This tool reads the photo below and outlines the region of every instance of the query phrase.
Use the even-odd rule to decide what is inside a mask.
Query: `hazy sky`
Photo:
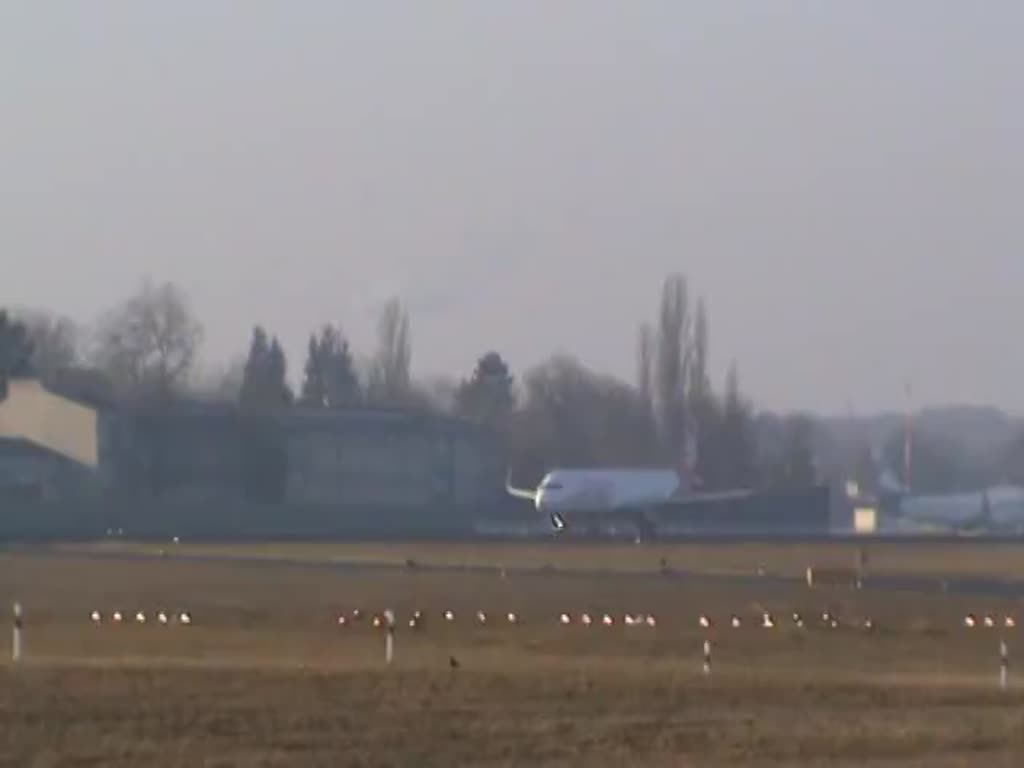
[[[634,379],[637,324],[654,316],[662,277],[679,269],[709,304],[715,370],[736,359],[744,386],[761,405],[835,410],[901,406],[908,376],[919,401],[965,400],[1024,409],[1024,147],[1024,2],[922,0],[821,2],[467,0],[89,1],[0,3],[0,304],[50,307],[87,322],[149,278],[175,280],[188,292],[206,327],[206,360],[243,354],[254,321],[281,335],[299,369],[307,332],[325,320],[340,322],[360,349],[369,351],[376,307],[394,293],[410,308],[416,371],[465,373],[480,352],[497,347],[518,371],[557,351],[573,351],[584,363]]]

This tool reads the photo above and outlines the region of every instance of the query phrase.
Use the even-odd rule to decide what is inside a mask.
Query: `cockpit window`
[[[553,481],[548,481],[542,485],[542,490],[558,490],[562,488],[561,482]]]

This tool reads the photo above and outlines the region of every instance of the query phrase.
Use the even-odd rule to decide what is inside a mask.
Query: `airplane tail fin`
[[[508,494],[516,498],[527,500],[531,502],[536,502],[537,494],[535,490],[518,488],[512,485],[511,478],[511,470],[509,470],[506,477],[505,489]]]

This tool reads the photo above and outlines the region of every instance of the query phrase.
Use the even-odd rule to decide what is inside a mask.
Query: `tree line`
[[[758,411],[741,389],[738,366],[730,364],[720,384],[710,379],[711,325],[706,301],[692,296],[685,276],[673,273],[664,280],[652,319],[638,324],[635,382],[628,382],[591,369],[569,355],[554,356],[516,376],[507,360],[496,350],[483,351],[472,370],[448,389],[431,389],[411,376],[412,340],[408,316],[398,298],[388,302],[379,315],[375,346],[367,364],[360,365],[341,327],[327,323],[309,334],[297,392],[289,384],[289,361],[278,336],[262,325],[253,327],[243,363],[230,369],[214,386],[196,387],[196,360],[204,332],[182,291],[172,284],[146,285],[102,316],[88,346],[71,322],[41,314],[0,312],[0,387],[8,377],[32,374],[53,382],[73,372],[86,377],[90,371],[121,401],[151,405],[176,398],[197,397],[233,401],[252,417],[254,445],[260,443],[261,416],[285,408],[332,409],[365,406],[427,409],[468,419],[497,434],[504,444],[513,471],[522,482],[536,480],[550,466],[669,466],[686,468],[695,484],[706,489],[801,486],[829,480],[839,470],[862,477],[864,452],[847,452],[838,466],[822,461],[821,430],[814,419],[804,414],[781,416]],[[273,464],[276,447],[268,444],[256,474]],[[924,447],[921,455],[930,461],[938,451]],[[889,444],[881,462],[891,461]]]

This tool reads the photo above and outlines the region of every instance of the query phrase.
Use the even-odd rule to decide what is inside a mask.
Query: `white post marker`
[[[12,659],[14,663],[19,663],[22,653],[22,639],[23,619],[21,603],[15,602],[13,606],[13,626],[12,649]]]
[[[391,609],[385,611],[386,634],[385,645],[385,658],[386,664],[390,665],[393,659],[394,649],[395,615]]]
[[[1008,647],[1005,640],[1000,640],[1000,688],[1004,691],[1008,685],[1008,668],[1009,664],[1008,653]]]
[[[711,645],[709,640],[705,639],[703,643],[703,671],[704,675],[710,675],[711,671]]]

